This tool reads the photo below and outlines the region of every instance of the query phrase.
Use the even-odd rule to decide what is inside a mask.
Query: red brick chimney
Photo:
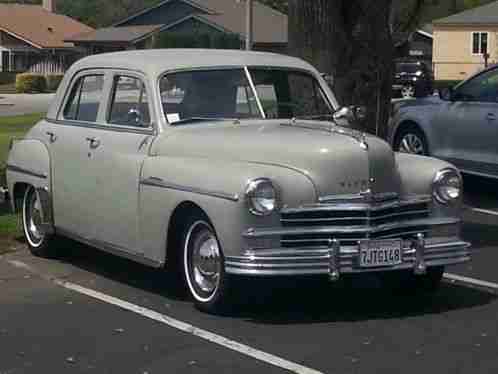
[[[55,5],[56,0],[43,0],[43,8],[48,11],[54,13],[56,13],[56,3]]]

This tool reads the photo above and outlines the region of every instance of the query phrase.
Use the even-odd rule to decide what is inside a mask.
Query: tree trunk
[[[385,138],[387,134],[387,125],[390,108],[394,50],[390,28],[391,0],[334,0],[290,0],[289,5],[289,45],[290,53],[309,61],[322,72],[332,74],[334,78],[334,92],[342,106],[361,105],[367,107],[367,118],[363,123],[355,124],[356,127]]]

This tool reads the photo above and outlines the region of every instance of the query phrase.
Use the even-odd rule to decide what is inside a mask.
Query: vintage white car
[[[470,260],[469,245],[459,237],[462,187],[459,171],[444,161],[407,154],[395,154],[384,140],[336,125],[349,110],[341,109],[325,81],[313,67],[298,58],[266,53],[214,50],[149,50],[96,55],[78,61],[65,76],[46,118],[35,126],[24,139],[13,142],[8,161],[7,179],[13,208],[21,211],[25,236],[34,255],[51,256],[62,249],[55,240],[59,237],[68,237],[151,266],[178,271],[197,306],[204,311],[217,312],[227,304],[234,276],[278,276],[325,275],[335,281],[342,275],[375,272],[401,287],[436,289],[446,266]]]

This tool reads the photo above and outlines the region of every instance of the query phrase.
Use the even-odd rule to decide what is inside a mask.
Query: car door
[[[88,240],[93,240],[95,236],[95,199],[96,179],[93,160],[95,147],[89,140],[95,136],[102,117],[102,102],[106,76],[105,71],[85,71],[75,76],[73,80],[63,105],[54,123],[46,122],[42,130],[47,138],[47,143],[51,157],[51,162],[53,186],[53,204],[55,225],[58,231],[64,234]]]
[[[110,97],[105,113],[106,128],[101,128],[98,137],[99,146],[93,160],[96,175],[95,210],[96,238],[98,242],[108,248],[134,255],[141,255],[143,251],[140,245],[139,214],[139,189],[141,169],[157,129],[154,127],[155,117],[149,98],[152,92],[144,76],[137,73],[126,71],[114,71],[110,83]]]
[[[465,171],[485,174],[498,175],[498,159],[497,155],[498,149],[497,139],[498,131],[498,68],[483,73],[457,87],[452,96],[451,101],[444,102],[434,124],[438,139],[441,145],[440,149],[434,151],[434,155],[446,159]]]

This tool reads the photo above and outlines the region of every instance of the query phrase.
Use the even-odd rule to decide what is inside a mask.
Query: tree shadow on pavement
[[[381,286],[377,276],[367,275],[360,278],[351,278],[345,277],[337,283],[330,283],[326,277],[275,278],[277,279],[231,277],[234,284],[234,305],[225,313],[226,317],[248,320],[255,323],[282,325],[289,324],[334,322],[339,321],[355,321],[377,319],[386,319],[444,313],[449,311],[473,308],[491,303],[497,297],[491,293],[452,284],[443,283],[440,290],[432,295],[413,295],[393,294]],[[185,292],[173,275],[167,271],[150,268],[71,241],[61,260],[74,266],[114,281],[158,295],[171,300],[186,300]]]

